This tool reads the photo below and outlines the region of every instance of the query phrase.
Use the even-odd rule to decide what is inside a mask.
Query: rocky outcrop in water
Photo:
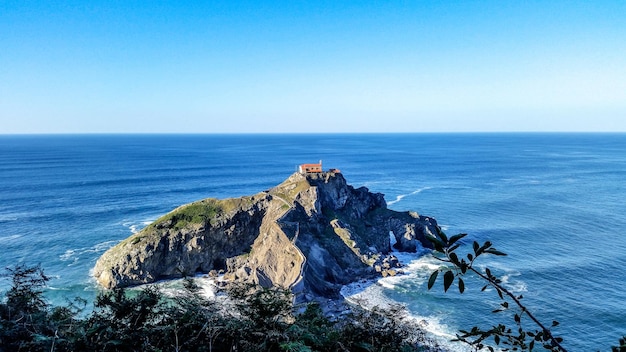
[[[330,297],[337,295],[341,286],[361,278],[376,275],[394,275],[398,273],[397,259],[390,255],[391,250],[390,231],[395,238],[395,248],[400,251],[414,251],[420,246],[431,246],[424,234],[436,232],[437,223],[433,218],[421,216],[413,212],[399,212],[387,209],[383,194],[370,192],[366,187],[354,188],[348,184],[340,172],[307,173],[295,173],[278,186],[252,196],[229,199],[206,199],[179,207],[104,253],[96,263],[94,275],[99,283],[106,288],[123,287],[196,274],[223,271],[227,280],[255,282],[265,286],[277,286],[301,292]]]

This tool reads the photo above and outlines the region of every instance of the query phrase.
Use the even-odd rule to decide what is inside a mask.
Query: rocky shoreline
[[[310,297],[339,298],[341,289],[344,285],[366,278],[398,275],[401,271],[401,264],[392,254],[390,232],[393,236],[394,248],[399,251],[414,252],[417,247],[430,247],[425,235],[436,231],[437,223],[432,217],[423,216],[413,212],[399,212],[388,209],[383,194],[370,192],[366,187],[353,188],[337,169],[329,172],[295,173],[275,187],[251,196],[219,200],[210,198],[179,207],[107,251],[96,263],[94,275],[100,285],[106,288],[125,287],[204,273],[222,273],[228,282],[252,282],[267,287],[273,286],[289,289],[298,296]]]

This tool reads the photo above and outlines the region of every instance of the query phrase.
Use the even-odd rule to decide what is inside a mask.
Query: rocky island
[[[318,168],[303,168],[275,187],[251,196],[219,200],[211,198],[198,201],[177,208],[105,252],[95,264],[94,277],[105,288],[124,287],[203,273],[223,273],[227,281],[254,282],[267,287],[274,286],[290,289],[295,293],[336,298],[342,285],[375,275],[396,275],[399,264],[391,254],[392,236],[396,250],[414,252],[419,245],[429,247],[425,234],[435,232],[437,225],[435,219],[412,212],[399,212],[388,209],[383,194],[370,192],[366,187],[355,188],[348,185],[340,170],[321,171],[321,162]]]

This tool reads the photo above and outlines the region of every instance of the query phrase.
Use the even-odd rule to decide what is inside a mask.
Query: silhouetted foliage
[[[286,351],[334,351],[339,350],[340,340],[340,330],[335,327],[335,323],[330,321],[328,317],[324,315],[319,303],[311,303],[306,306],[305,311],[299,315],[295,322],[288,328],[288,332],[294,341],[284,343],[281,347]]]
[[[415,326],[402,321],[400,318],[406,315],[402,306],[392,306],[385,310],[375,307],[370,310],[359,308],[353,309],[346,320],[342,321],[342,331],[345,335],[344,340],[351,348],[346,351],[357,351],[361,352],[378,351],[404,351],[411,350],[418,345],[418,340],[423,341],[424,336],[420,330],[416,331]]]
[[[29,267],[24,265],[18,265],[13,268],[7,268],[5,276],[10,277],[12,285],[5,294],[5,298],[0,305],[0,351],[39,351],[64,350],[69,342],[67,337],[76,326],[79,321],[76,317],[86,303],[78,298],[64,307],[49,307],[43,296],[43,290],[49,279],[44,273],[40,266]]]
[[[625,336],[619,339],[619,345],[617,346],[612,346],[612,352],[626,352],[626,336]]]
[[[40,267],[19,266],[7,271],[14,282],[0,306],[0,352],[9,351],[205,351],[213,352],[230,351],[286,351],[295,352],[318,351],[421,351],[430,350],[424,343],[423,335],[413,326],[396,318],[400,313],[398,308],[386,310],[375,309],[370,311],[354,308],[350,314],[331,320],[323,312],[318,303],[308,304],[302,313],[294,314],[293,297],[289,291],[252,285],[238,285],[229,290],[229,296],[214,300],[204,299],[193,280],[185,280],[183,289],[174,296],[164,295],[155,285],[139,290],[116,289],[102,292],[96,298],[92,313],[80,315],[86,303],[78,300],[63,307],[50,307],[42,296],[47,279]]]
[[[94,304],[95,309],[89,318],[84,321],[82,339],[77,339],[76,343],[79,349],[88,350],[121,351],[134,351],[141,350],[148,351],[159,350],[160,340],[164,338],[162,334],[161,328],[168,319],[167,306],[164,302],[161,293],[155,288],[149,287],[130,295],[122,288],[104,292],[98,296]]]
[[[118,289],[101,292],[96,298],[93,311],[86,315],[82,312],[86,302],[79,299],[60,307],[50,306],[43,297],[43,290],[48,280],[41,267],[19,266],[6,270],[13,283],[0,304],[0,352],[17,351],[206,351],[210,352],[255,351],[311,352],[440,351],[406,315],[403,307],[375,308],[368,310],[357,307],[332,319],[324,314],[319,303],[310,303],[298,314],[294,314],[293,297],[289,291],[252,285],[234,285],[229,291],[229,295],[214,299],[204,299],[193,280],[185,279],[182,290],[172,296],[164,295],[155,285],[139,290]],[[488,330],[476,327],[457,333],[457,339],[479,349],[494,349],[486,343],[488,339],[506,351],[531,351],[538,347],[554,351],[565,351],[559,338],[554,336],[550,330],[558,325],[556,321],[548,328],[539,322],[521,302],[522,298],[507,290],[489,268],[480,269],[475,266],[475,259],[485,254],[504,255],[489,242],[472,244],[473,251],[461,259],[456,252],[465,233],[448,238],[441,230],[432,240],[436,250],[442,253],[441,260],[451,266],[443,271],[443,285],[446,292],[456,280],[460,293],[464,292],[463,275],[470,272],[486,281],[485,287],[492,286],[503,301],[496,312],[511,310],[511,300],[518,311],[513,314],[515,329],[499,323]],[[612,352],[626,352],[626,338],[620,338],[618,346],[612,346]],[[537,329],[527,329],[522,326],[523,318],[530,319]],[[439,275],[438,271],[432,274],[428,282],[429,290],[433,287]]]
[[[461,295],[465,290],[465,283],[462,278],[465,274],[472,273],[487,283],[482,287],[483,292],[489,287],[494,288],[502,302],[499,308],[492,312],[495,313],[509,311],[514,307],[518,310],[513,313],[514,327],[509,327],[503,324],[498,324],[488,329],[483,329],[475,326],[469,330],[461,330],[456,339],[469,344],[478,349],[486,348],[494,352],[494,347],[485,344],[486,339],[491,339],[495,345],[501,346],[503,351],[532,351],[537,345],[547,350],[558,352],[567,352],[561,344],[562,338],[554,336],[551,329],[559,325],[558,321],[553,321],[550,327],[543,324],[534,316],[522,302],[523,296],[515,294],[502,285],[502,281],[486,266],[483,270],[474,264],[479,257],[489,254],[499,256],[505,256],[506,254],[494,248],[490,241],[480,244],[474,241],[472,245],[473,252],[461,256],[457,252],[461,245],[461,240],[468,234],[460,234],[449,237],[439,228],[435,236],[427,235],[428,240],[433,244],[434,249],[442,255],[434,257],[453,267],[444,270],[443,280],[444,292],[448,290],[456,280]],[[433,287],[439,275],[439,270],[432,273],[428,281],[428,290]],[[523,324],[523,317],[529,318],[534,328],[527,329]]]

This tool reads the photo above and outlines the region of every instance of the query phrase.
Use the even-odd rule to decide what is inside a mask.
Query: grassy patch
[[[289,203],[293,202],[296,196],[301,192],[309,188],[310,184],[304,179],[294,183],[286,183],[282,184],[271,190],[270,194],[276,197],[280,198]]]
[[[150,226],[156,226],[156,224],[160,224],[170,222],[168,227],[172,229],[177,230],[184,228],[191,224],[196,224],[203,225],[211,222],[217,216],[224,212],[224,210],[222,202],[216,199],[205,199],[205,200],[194,202],[180,207],[158,219]]]

